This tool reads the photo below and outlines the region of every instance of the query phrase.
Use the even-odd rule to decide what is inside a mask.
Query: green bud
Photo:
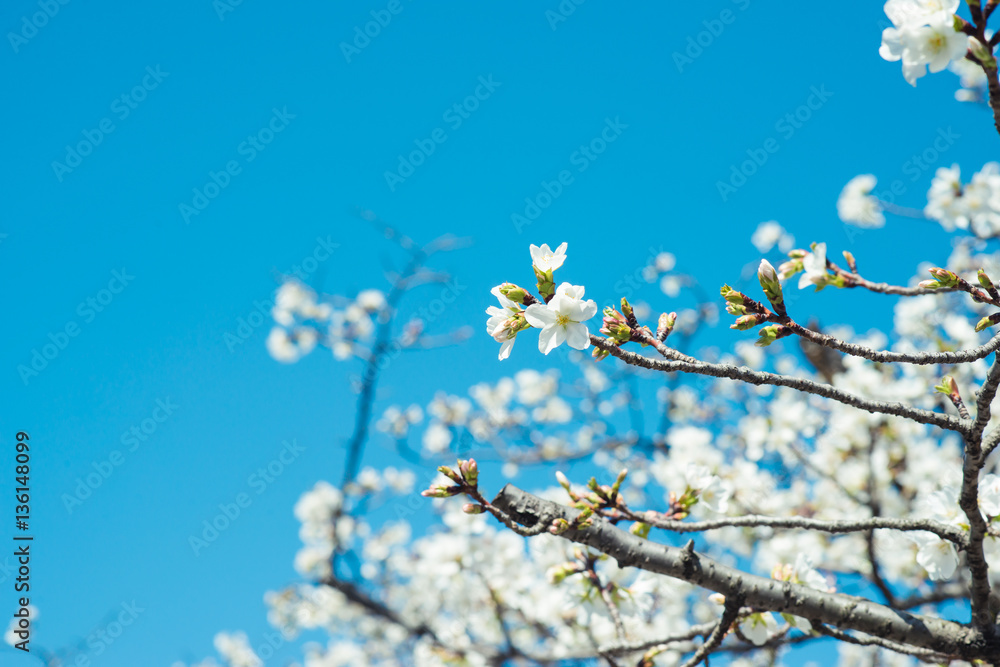
[[[441,485],[432,485],[430,488],[420,493],[425,497],[444,498],[458,495],[462,489],[456,486],[448,487]]]
[[[953,377],[949,376],[943,376],[940,384],[935,386],[934,389],[936,393],[941,393],[949,396],[958,394],[958,387]]]
[[[550,583],[555,584],[561,583],[566,577],[579,572],[579,565],[571,562],[568,562],[549,568],[546,574]],[[556,521],[561,521],[569,525],[563,518]]]
[[[783,328],[776,325],[772,325],[763,327],[758,331],[759,337],[755,344],[757,347],[765,347],[769,345],[779,338],[779,329]]]
[[[988,275],[987,275],[983,269],[979,269],[977,274],[977,278],[980,285],[984,288],[988,290],[996,289],[995,287]]]
[[[778,272],[781,278],[782,279],[786,279],[804,270],[804,265],[801,259],[795,259],[782,263],[778,268]]]
[[[618,475],[614,483],[611,488],[611,496],[618,494],[621,485],[625,479],[628,473],[628,469],[623,469]]]
[[[740,292],[731,288],[728,284],[724,284],[720,290],[720,292],[724,299],[729,303],[741,305],[744,303],[744,295]]]
[[[744,315],[738,318],[734,324],[730,326],[731,329],[744,330],[751,329],[759,324],[758,316],[753,314],[747,314],[749,315]]]
[[[780,309],[783,302],[782,290],[777,273],[772,265],[765,259],[760,262],[758,273],[758,278],[761,286],[771,304]]]
[[[648,536],[651,529],[651,525],[643,522],[635,522],[629,529],[630,533],[639,537],[646,539]]]
[[[988,316],[981,319],[975,326],[975,331],[980,332],[996,324],[995,316]]]
[[[929,269],[929,271],[937,283],[939,288],[948,288],[958,286],[959,282],[958,276],[954,273],[942,268],[937,267]]]
[[[503,283],[500,287],[500,293],[507,298],[512,301],[523,305],[527,292],[522,288],[512,283]]]
[[[453,481],[460,484],[463,482],[461,475],[457,473],[449,467],[445,466],[441,466],[437,468],[437,471],[444,475]]]
[[[625,317],[629,318],[633,317],[633,310],[631,306],[625,297],[622,297],[621,302],[621,310]]]
[[[555,519],[549,529],[550,534],[558,535],[563,533],[568,530],[570,526],[569,522],[565,519],[560,517],[560,518]]]
[[[478,469],[476,461],[472,458],[467,460],[459,460],[459,469],[468,485],[474,486],[477,484],[478,476]]]

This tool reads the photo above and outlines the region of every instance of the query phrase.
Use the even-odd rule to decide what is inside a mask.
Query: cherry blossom
[[[562,283],[557,289],[556,293],[548,304],[532,304],[525,309],[524,315],[529,324],[540,329],[539,338],[539,350],[546,355],[564,342],[574,349],[581,350],[589,347],[589,331],[584,322],[592,318],[597,312],[597,304],[591,300],[583,301],[584,287]]]
[[[548,244],[542,244],[540,247],[535,245],[530,245],[530,253],[533,265],[537,270],[544,273],[553,271],[561,267],[566,258],[567,242],[563,242],[554,251],[549,248]]]
[[[876,185],[876,178],[870,174],[863,174],[855,177],[848,182],[841,193],[837,203],[838,215],[842,221],[861,227],[875,228],[884,226],[885,220],[880,203],[871,193]]]

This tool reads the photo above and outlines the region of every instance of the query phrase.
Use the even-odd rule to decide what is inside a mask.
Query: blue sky
[[[14,432],[28,430],[32,440],[33,601],[42,611],[33,641],[54,649],[83,641],[83,652],[100,665],[168,664],[208,656],[216,630],[244,629],[256,646],[267,631],[262,593],[296,580],[291,561],[299,542],[291,505],[315,480],[338,478],[355,405],[347,378],[358,369],[318,353],[291,367],[273,362],[263,348],[269,322],[253,327],[239,346],[225,342],[274,293],[276,278],[322,248],[336,246],[309,279],[324,291],[351,295],[366,287],[385,287],[382,261],[399,255],[353,212],[370,208],[421,242],[446,233],[473,237],[474,245],[439,259],[464,289],[434,326],[439,332],[470,323],[478,334],[462,348],[427,352],[393,362],[375,407],[430,398],[525,368],[560,365],[522,344],[504,365],[496,362],[496,344],[482,333],[490,287],[504,280],[530,281],[528,243],[570,243],[563,278],[583,285],[602,306],[617,299],[615,284],[662,247],[713,290],[759,258],[748,238],[759,222],[776,218],[804,244],[826,239],[834,253],[849,247],[872,278],[904,281],[920,260],[945,261],[948,237],[932,224],[895,218],[886,229],[848,235],[836,217],[835,198],[850,177],[871,171],[886,185],[899,178],[906,189],[898,203],[922,207],[934,168],[960,162],[968,175],[995,155],[996,138],[987,110],[953,101],[957,78],[948,73],[921,79],[916,90],[876,54],[884,19],[879,7],[771,6],[758,0],[661,4],[557,3],[368,2],[117,4],[14,0],[0,11],[6,127],[1,255],[8,322],[0,355],[4,460],[11,461]],[[864,328],[890,322],[883,302],[825,292],[800,307]],[[253,501],[216,541],[195,557],[187,538],[242,492]],[[123,634],[98,655],[85,639],[133,603],[142,610]],[[68,512],[61,498],[119,450],[121,460],[91,496]],[[286,441],[303,448],[259,495],[251,477],[279,456]],[[733,192],[719,193],[733,169],[768,146],[767,160]],[[526,226],[511,219],[561,178],[562,191]],[[19,373],[45,345],[66,343],[36,376]],[[931,147],[941,132],[954,139],[931,164],[916,166],[911,157]],[[376,36],[345,49],[367,22],[385,21]],[[660,309],[677,309],[651,287],[644,296]],[[34,31],[24,25],[45,8],[53,15]],[[0,594],[4,609],[15,604],[8,578]],[[410,174],[399,160],[424,146]],[[608,141],[600,154],[582,151],[603,135]],[[130,450],[133,426],[147,438]],[[373,448],[368,462],[392,460]]]

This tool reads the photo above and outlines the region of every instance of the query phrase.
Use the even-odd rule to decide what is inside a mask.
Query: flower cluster
[[[875,228],[884,226],[885,220],[879,200],[871,194],[877,182],[875,176],[867,174],[857,176],[849,181],[842,191],[837,202],[838,215],[843,222],[866,228]]]
[[[597,313],[597,304],[591,300],[584,300],[584,287],[564,283],[555,288],[553,272],[562,266],[566,257],[567,243],[563,242],[553,252],[546,243],[541,246],[530,245],[530,252],[539,291],[542,297],[541,301],[514,284],[506,283],[493,288],[492,293],[500,303],[500,307],[492,306],[488,308],[487,332],[500,344],[499,360],[507,359],[518,333],[532,327],[540,329],[538,349],[546,355],[564,342],[578,351],[590,347],[589,330],[584,323]]]
[[[936,220],[947,230],[961,229],[970,231],[980,238],[990,238],[1000,235],[1000,163],[990,162],[974,175],[968,184],[962,185],[959,165],[938,169],[928,192],[928,202],[924,211],[927,217]]]
[[[925,75],[928,67],[932,73],[945,69],[952,61],[963,58],[969,48],[969,37],[959,30],[963,22],[955,16],[960,0],[888,0],[885,6],[885,13],[893,23],[893,27],[884,29],[879,53],[885,60],[893,62],[902,60],[903,76],[914,87],[917,79]]]
[[[267,348],[274,359],[286,363],[293,363],[309,353],[320,343],[327,345],[337,360],[349,359],[356,354],[359,346],[369,342],[373,335],[375,327],[374,318],[378,318],[387,306],[385,296],[379,290],[371,289],[360,292],[355,299],[347,301],[342,308],[335,308],[329,303],[319,301],[316,293],[296,280],[289,280],[278,289],[271,315],[276,323],[267,337]]]

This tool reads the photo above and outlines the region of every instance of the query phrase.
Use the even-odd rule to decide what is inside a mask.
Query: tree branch
[[[827,398],[873,413],[905,417],[917,422],[936,426],[963,434],[968,432],[968,425],[959,418],[932,411],[912,407],[904,404],[870,400],[833,387],[806,379],[765,372],[753,371],[749,368],[723,364],[715,364],[699,361],[676,361],[652,359],[636,353],[624,350],[600,337],[591,335],[591,344],[631,365],[663,372],[685,372],[714,377],[722,377],[751,384],[782,386]]]
[[[620,567],[635,567],[682,580],[729,597],[743,596],[745,604],[759,609],[792,614],[848,630],[857,630],[905,645],[922,648],[968,660],[993,658],[1000,653],[1000,638],[991,632],[949,621],[895,610],[862,598],[820,591],[801,585],[752,575],[718,563],[693,551],[653,543],[616,528],[603,518],[594,516],[592,525],[584,530],[571,529],[561,533],[561,537],[596,549],[616,559]],[[535,527],[541,517],[557,517],[572,523],[580,511],[538,498],[507,484],[492,502],[523,526]]]

